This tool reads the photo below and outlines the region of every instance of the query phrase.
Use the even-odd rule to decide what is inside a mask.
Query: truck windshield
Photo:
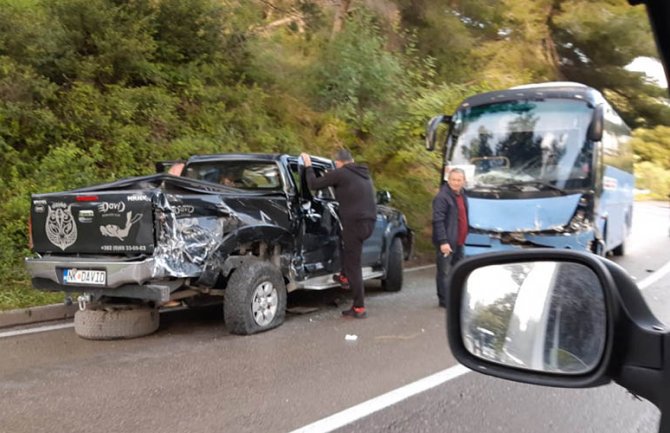
[[[238,189],[271,191],[282,190],[282,185],[281,176],[277,164],[272,161],[250,161],[230,160],[228,161],[206,161],[189,163],[186,167],[183,175],[190,178],[207,181]]]
[[[545,191],[588,188],[592,184],[593,144],[586,138],[593,111],[584,101],[560,99],[503,102],[461,109],[454,118],[454,127],[450,143],[449,166],[464,168],[470,190]]]

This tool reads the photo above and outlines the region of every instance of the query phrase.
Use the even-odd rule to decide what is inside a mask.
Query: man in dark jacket
[[[353,308],[341,312],[344,317],[363,318],[367,317],[364,301],[364,289],[362,277],[361,259],[363,242],[372,234],[376,219],[376,206],[373,185],[367,167],[355,163],[350,152],[342,148],[335,155],[335,161],[336,169],[328,172],[317,178],[311,165],[311,160],[309,155],[305,153],[300,154],[305,163],[307,183],[310,189],[321,189],[333,186],[336,199],[339,203],[339,214],[342,225],[342,255],[341,259],[343,272],[348,279],[353,295]]]
[[[433,243],[436,248],[437,272],[436,279],[438,302],[440,307],[446,308],[448,290],[446,282],[449,271],[464,255],[464,246],[468,231],[468,201],[463,189],[465,182],[465,174],[463,170],[455,168],[449,172],[447,182],[443,185],[433,201]]]

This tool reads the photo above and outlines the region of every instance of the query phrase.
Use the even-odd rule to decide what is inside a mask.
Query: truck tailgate
[[[98,192],[42,194],[32,196],[31,213],[34,251],[39,253],[123,254],[152,253],[154,249],[154,238],[153,205],[157,190],[127,190]]]

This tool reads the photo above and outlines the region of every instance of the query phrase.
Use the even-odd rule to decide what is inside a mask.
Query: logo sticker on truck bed
[[[76,242],[78,233],[76,223],[71,210],[71,206],[64,203],[56,202],[48,206],[48,211],[45,228],[47,237],[52,244],[58,247],[63,251]]]
[[[132,214],[132,210],[126,214],[126,223],[124,228],[120,228],[118,225],[110,224],[105,225],[100,227],[100,230],[103,236],[113,237],[117,238],[122,241],[127,237],[133,224],[134,224],[141,219],[143,214],[138,214],[133,217]]]

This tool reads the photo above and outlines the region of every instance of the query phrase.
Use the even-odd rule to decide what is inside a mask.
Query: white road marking
[[[52,325],[47,325],[35,327],[14,331],[0,332],[0,339],[4,338],[50,331],[63,329],[70,328],[74,327],[74,323],[71,320],[67,323]],[[161,313],[167,312],[180,311],[188,309],[188,307],[184,306],[179,306],[177,307],[162,308],[158,310]]]
[[[74,327],[74,323],[64,323],[66,324],[51,325],[43,326],[15,331],[11,331],[5,332],[0,333],[0,338],[4,338],[30,334],[62,329]]]
[[[650,286],[658,281],[670,272],[670,262],[667,263],[657,270],[645,278],[639,283],[637,284],[640,290],[643,290]]]
[[[402,401],[412,396],[423,392],[470,372],[470,370],[460,364],[434,374],[374,398],[318,421],[293,431],[292,433],[321,433],[330,432],[347,425],[357,420]]]
[[[405,269],[404,272],[410,272],[423,270],[431,268],[433,268],[437,265],[434,264],[429,265],[421,266]]]

